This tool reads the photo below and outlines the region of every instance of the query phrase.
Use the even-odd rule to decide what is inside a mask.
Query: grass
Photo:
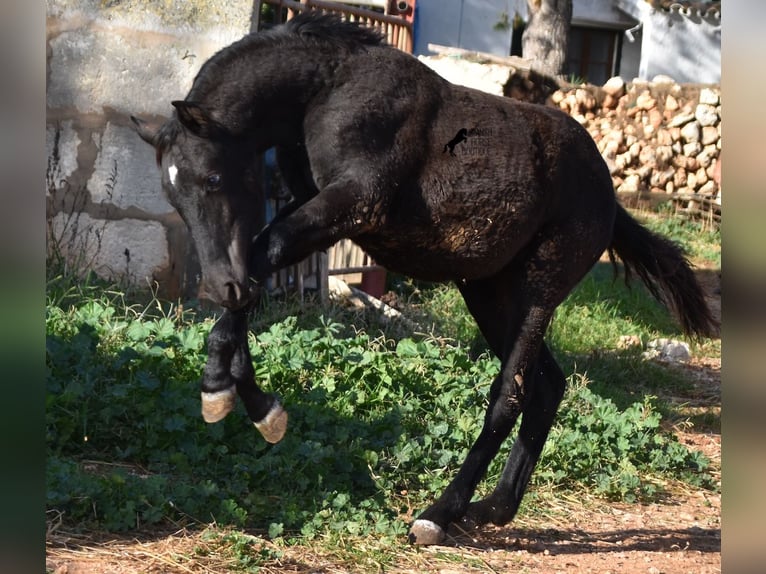
[[[203,344],[214,320],[199,311],[144,296],[137,297],[94,280],[85,283],[51,275],[48,284],[46,323],[47,507],[60,528],[73,532],[132,532],[147,528],[198,528],[213,524],[203,552],[226,552],[232,570],[250,572],[280,561],[283,548],[312,547],[366,571],[377,571],[398,559],[410,520],[442,491],[462,461],[476,434],[485,409],[489,385],[499,369],[453,287],[420,285],[396,279],[403,313],[418,324],[385,323],[375,314],[290,300],[268,303],[254,321],[250,344],[259,385],[280,394],[292,418],[286,439],[274,446],[262,442],[240,407],[222,422],[207,426],[199,416],[198,382],[206,357]],[[694,488],[717,489],[708,460],[679,443],[666,428],[682,416],[677,406],[662,396],[694,393],[684,372],[642,359],[638,349],[620,349],[620,336],[634,335],[644,342],[657,337],[681,338],[674,323],[640,286],[613,281],[610,267],[599,264],[557,311],[548,339],[571,384],[520,515],[545,511],[557,497],[604,498],[629,502],[658,500],[678,483]],[[498,478],[503,462],[499,455],[478,491],[484,495]],[[691,343],[694,351],[720,355],[720,342]],[[700,233],[679,222],[667,230],[699,238]]]

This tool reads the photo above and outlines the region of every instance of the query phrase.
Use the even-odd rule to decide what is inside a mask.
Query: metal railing
[[[391,6],[398,14],[382,13],[369,9],[346,5],[342,2],[334,2],[326,0],[258,0],[255,7],[256,29],[260,27],[261,5],[266,4],[277,8],[277,17],[280,23],[283,17],[288,20],[299,13],[308,10],[316,10],[328,13],[338,14],[342,19],[379,29],[385,36],[389,44],[401,50],[409,53],[413,53],[413,27],[411,15],[413,2],[388,2],[386,6]]]

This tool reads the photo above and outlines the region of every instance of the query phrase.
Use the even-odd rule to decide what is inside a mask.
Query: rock
[[[659,168],[663,168],[667,166],[670,162],[673,156],[673,152],[672,148],[668,145],[660,145],[655,148],[655,156],[656,166]]]
[[[590,91],[582,88],[578,88],[575,92],[575,99],[577,103],[584,112],[591,111],[596,107],[596,100]]]
[[[621,170],[631,165],[633,159],[630,153],[626,152],[618,155],[615,159],[615,165],[617,169]]]
[[[666,98],[665,105],[665,110],[668,111],[673,112],[678,110],[680,106],[679,105],[677,99],[673,96],[669,94]]]
[[[656,358],[662,360],[674,362],[683,362],[689,360],[691,356],[690,348],[688,344],[682,341],[661,338],[650,341],[647,345],[647,351],[643,352],[643,357],[647,359],[652,359]]]
[[[701,152],[697,154],[696,158],[701,167],[707,169],[712,165],[714,159],[711,153],[707,148],[703,148]]]
[[[709,88],[704,88],[700,91],[699,100],[699,104],[705,104],[713,106],[717,106],[720,102],[720,97],[718,93],[714,90]]]
[[[718,187],[715,181],[709,179],[706,183],[699,188],[698,193],[702,195],[709,196],[713,196],[716,192]]]
[[[653,147],[648,145],[641,148],[638,157],[640,163],[645,165],[649,164],[656,165],[656,149]]]
[[[603,104],[604,109],[608,110],[612,110],[617,108],[620,99],[610,94],[605,94]]]
[[[705,146],[715,144],[718,140],[720,136],[717,127],[713,126],[703,126],[701,133],[701,143]]]
[[[650,110],[656,107],[656,100],[652,97],[650,92],[648,90],[643,92],[637,97],[636,101],[636,105],[639,109],[646,110]]]
[[[676,83],[674,79],[671,77],[666,75],[660,74],[661,75],[657,75],[653,78],[652,79],[652,83],[659,84],[672,84]]]
[[[675,170],[671,167],[661,170],[654,170],[650,177],[650,183],[653,187],[657,187],[662,188],[667,192],[667,185],[669,181],[671,184],[675,173]]]
[[[619,192],[634,193],[639,191],[640,180],[640,176],[637,174],[629,174],[624,180],[622,184],[617,191]]]
[[[702,151],[702,145],[698,141],[694,141],[683,145],[683,154],[690,158],[694,157]]]
[[[603,140],[607,142],[606,143],[602,152],[603,158],[613,160],[616,158],[619,147],[619,142],[612,140]]]
[[[624,80],[620,76],[616,76],[611,78],[604,84],[602,88],[605,93],[619,100],[626,92],[626,85]]]
[[[351,296],[352,292],[348,284],[341,279],[331,274],[328,278],[328,290],[330,298],[335,299],[342,299]]]
[[[658,146],[669,146],[673,143],[673,139],[670,132],[666,129],[658,129],[656,136],[656,142]]]
[[[668,127],[680,127],[694,120],[695,119],[695,115],[691,113],[682,113],[677,115],[668,123]]]
[[[699,142],[700,138],[700,127],[698,123],[693,121],[685,124],[681,129],[681,137],[685,143],[695,142]]]
[[[663,117],[658,109],[654,108],[649,111],[648,118],[649,125],[653,127],[653,131],[657,131],[662,124],[663,122]]]
[[[701,126],[715,126],[719,121],[719,117],[715,107],[707,104],[699,104],[695,109],[695,117]]]
[[[670,194],[674,193],[675,189],[675,185],[672,179],[666,183],[665,188],[665,193]]]

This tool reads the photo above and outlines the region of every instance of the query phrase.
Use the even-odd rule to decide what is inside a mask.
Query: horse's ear
[[[156,141],[157,127],[141,119],[131,115],[130,118],[134,124],[137,132],[142,139],[151,145],[156,146]]]
[[[194,102],[179,100],[170,102],[176,109],[178,118],[181,124],[197,136],[205,138],[210,138],[221,132],[223,128],[220,124],[213,119],[208,111],[200,105]]]

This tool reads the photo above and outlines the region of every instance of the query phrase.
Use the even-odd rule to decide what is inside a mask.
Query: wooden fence
[[[335,2],[324,0],[259,0],[255,6],[256,29],[260,29],[263,24],[277,24],[290,19],[295,15],[305,10],[317,10],[322,12],[338,14],[342,19],[358,23],[381,30],[391,45],[401,50],[409,53],[413,53],[413,25],[414,1],[404,2],[387,1],[379,3],[384,5],[385,9],[383,13],[369,9],[346,5],[342,2]],[[260,21],[262,11],[261,7],[265,4],[273,6],[277,21],[268,23]]]
[[[379,29],[385,36],[389,44],[405,52],[413,53],[413,20],[415,0],[405,1],[381,0],[365,2],[385,9],[381,12],[324,0],[258,0],[255,5],[253,28],[259,30],[283,23],[302,11],[313,10],[337,14],[344,20]],[[305,290],[317,290],[323,300],[328,296],[328,275],[337,275],[350,283],[361,283],[363,289],[376,296],[382,294],[386,271],[379,266],[360,248],[350,240],[342,240],[330,248],[327,253],[316,253],[300,263],[275,273],[271,280],[271,288],[286,291],[296,291],[302,296]],[[281,188],[271,199],[274,214],[286,199]],[[269,19],[263,18],[263,5],[269,5],[274,8]],[[360,0],[359,4],[366,3]]]

